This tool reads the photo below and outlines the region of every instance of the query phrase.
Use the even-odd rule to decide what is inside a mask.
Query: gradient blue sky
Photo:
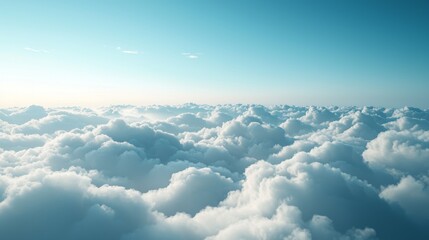
[[[0,1],[0,106],[21,106],[39,104],[47,106],[76,105],[96,106],[114,104],[177,104],[188,102],[216,104],[221,103],[248,103],[314,105],[357,105],[429,107],[429,1],[383,1],[371,0],[305,1],[197,0],[177,1],[82,0],[72,1]]]

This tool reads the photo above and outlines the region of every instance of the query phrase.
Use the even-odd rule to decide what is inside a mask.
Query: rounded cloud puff
[[[367,149],[363,154],[364,159],[369,163],[369,165],[375,168],[385,168],[399,173],[412,174],[429,174],[429,131],[410,131],[406,130],[401,132],[395,131],[387,131],[379,134],[377,138],[368,143]]]
[[[216,206],[219,202],[225,198],[228,192],[234,189],[234,184],[232,180],[224,177],[218,173],[214,172],[209,168],[203,168],[197,169],[193,166],[182,171],[173,174],[167,187],[149,191],[143,195],[143,198],[156,210],[168,215],[173,215],[179,212],[184,212],[193,215],[197,213],[207,206]]]

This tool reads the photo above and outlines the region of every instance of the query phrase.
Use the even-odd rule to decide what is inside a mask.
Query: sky
[[[117,0],[89,1],[85,0],[67,1],[0,1],[0,107],[37,105],[62,106],[67,105],[100,106],[115,104],[179,104],[189,102],[209,104],[240,103],[307,105],[366,105],[392,107],[413,106],[423,108],[429,108],[429,44],[429,1],[353,1],[289,1],[219,0],[147,1]]]

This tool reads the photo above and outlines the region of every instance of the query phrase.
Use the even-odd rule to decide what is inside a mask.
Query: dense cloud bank
[[[429,239],[429,111],[412,108],[391,109],[387,108],[265,106],[255,105],[226,105],[212,106],[187,104],[179,106],[115,106],[97,109],[75,108],[47,109],[37,106],[25,108],[0,109],[0,239],[351,239]]]

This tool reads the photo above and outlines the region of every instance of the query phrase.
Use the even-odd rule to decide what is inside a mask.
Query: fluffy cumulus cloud
[[[146,106],[142,107],[123,105],[92,109],[75,107],[50,109],[39,106],[0,109],[0,239],[265,239],[429,239],[429,233],[429,126],[429,111],[407,107],[398,109],[367,107],[314,107],[243,105],[221,105],[215,106],[187,104],[178,106]]]

